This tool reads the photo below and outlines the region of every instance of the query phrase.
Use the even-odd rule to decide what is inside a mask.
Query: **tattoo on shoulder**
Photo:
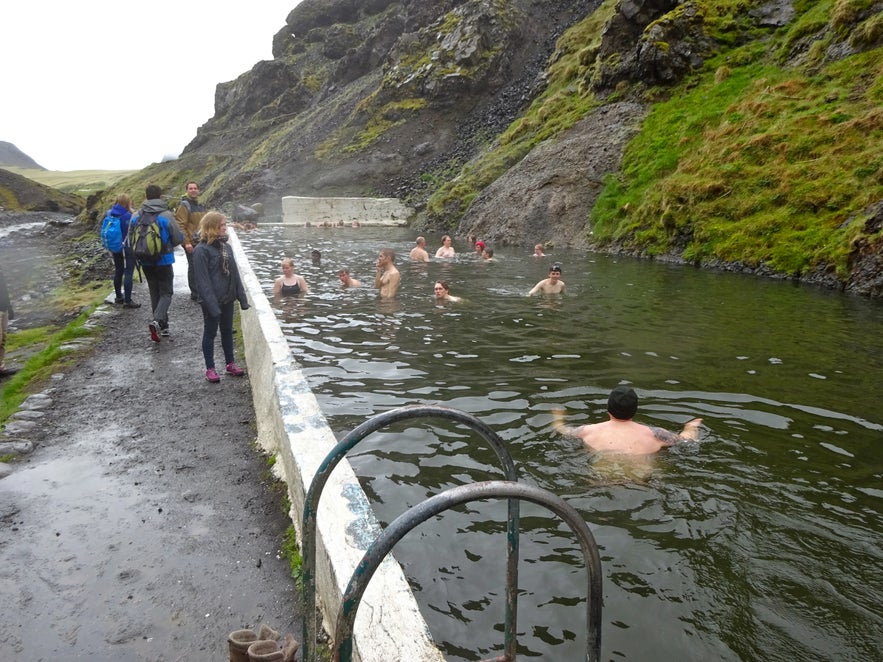
[[[677,434],[659,427],[651,426],[651,429],[656,439],[667,445],[672,445],[678,442],[680,438]]]

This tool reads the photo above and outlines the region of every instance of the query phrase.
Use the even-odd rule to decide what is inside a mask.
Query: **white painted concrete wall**
[[[292,505],[291,516],[299,535],[305,495],[318,467],[337,442],[303,374],[292,356],[279,324],[232,228],[230,241],[252,307],[241,314],[242,332],[257,421],[259,445],[277,457],[275,467],[287,484]],[[316,565],[317,601],[323,611],[326,627],[332,636],[343,593],[353,571],[381,529],[349,462],[344,459],[333,472],[322,494],[317,513],[317,561]],[[444,662],[444,657],[433,644],[426,624],[398,563],[389,555],[372,578],[358,611],[353,636],[355,657],[363,662],[387,662],[405,660]]]
[[[315,226],[327,223],[333,225],[343,224],[348,226],[355,222],[364,225],[382,225],[405,226],[415,212],[396,198],[321,197],[284,196],[282,200],[283,223],[304,226],[308,223]]]

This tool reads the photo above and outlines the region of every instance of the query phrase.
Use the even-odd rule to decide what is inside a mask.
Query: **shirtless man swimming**
[[[565,291],[565,284],[561,279],[561,266],[556,263],[551,266],[549,270],[549,274],[548,278],[544,279],[539,282],[529,291],[528,296],[532,296],[539,292],[546,294],[563,294]]]
[[[557,408],[553,413],[553,428],[562,435],[579,437],[586,446],[596,451],[604,451],[632,455],[646,455],[654,453],[663,448],[671,446],[683,440],[693,440],[697,438],[702,419],[696,418],[687,422],[682,431],[678,434],[659,428],[636,423],[632,419],[637,410],[638,399],[634,390],[626,386],[619,386],[612,391],[608,400],[608,408],[609,420],[601,423],[589,424],[576,427],[570,427],[564,424],[564,411]]]
[[[393,248],[384,248],[380,250],[377,262],[377,270],[375,278],[375,287],[380,290],[380,297],[389,298],[395,297],[400,283],[400,273],[394,265],[394,260],[395,254]]]
[[[426,241],[423,236],[418,236],[415,241],[415,247],[410,251],[409,258],[411,261],[418,262],[430,262],[430,257],[428,253],[425,249]]]

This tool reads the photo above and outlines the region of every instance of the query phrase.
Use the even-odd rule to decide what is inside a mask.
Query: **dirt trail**
[[[13,464],[13,473],[0,481],[0,659],[53,660],[227,660],[227,633],[265,623],[300,640],[299,601],[287,562],[278,552],[289,521],[268,470],[267,460],[254,446],[255,429],[249,379],[223,376],[220,385],[205,382],[200,348],[202,321],[200,308],[187,296],[184,255],[177,255],[175,293],[170,315],[172,339],[154,345],[148,336],[149,305],[134,311],[111,305],[101,308],[94,319],[105,328],[69,370],[54,376],[42,402],[35,397],[32,412],[9,424],[0,437],[33,441],[36,449]],[[136,279],[135,300],[148,303],[147,288]]]

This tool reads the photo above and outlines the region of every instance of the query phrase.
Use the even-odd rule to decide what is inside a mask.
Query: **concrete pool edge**
[[[337,442],[302,372],[293,357],[274,312],[235,234],[232,230],[230,240],[251,307],[241,314],[240,321],[254,404],[259,445],[276,458],[275,470],[287,486],[292,508],[290,515],[300,538],[305,494],[318,467]],[[323,612],[326,628],[333,635],[334,622],[351,574],[380,530],[376,517],[348,461],[344,460],[333,472],[323,492],[317,512],[316,600]],[[367,588],[356,618],[353,638],[357,657],[364,662],[385,662],[398,659],[414,659],[443,662],[444,658],[433,643],[428,628],[399,564],[389,555],[376,572]]]

